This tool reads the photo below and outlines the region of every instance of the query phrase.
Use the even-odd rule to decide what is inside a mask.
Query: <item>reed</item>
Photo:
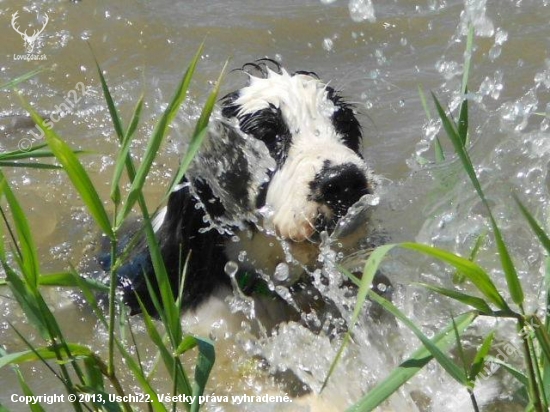
[[[446,137],[450,140],[464,172],[468,177],[487,214],[500,263],[508,288],[506,297],[499,292],[490,274],[490,269],[482,267],[474,262],[482,238],[486,235],[481,235],[468,258],[433,246],[409,242],[381,246],[375,250],[367,260],[362,278],[358,279],[349,273],[343,272],[359,286],[359,296],[348,334],[353,335],[353,325],[367,296],[373,301],[378,303],[415,333],[422,344],[421,348],[351,407],[347,411],[359,412],[372,411],[392,395],[433,358],[453,378],[464,387],[470,396],[473,410],[478,412],[479,408],[475,395],[475,389],[481,378],[483,369],[496,364],[517,380],[519,397],[524,396],[525,411],[547,412],[550,402],[550,319],[546,308],[537,308],[529,313],[525,310],[523,288],[506,241],[493,214],[478,177],[469,154],[468,83],[473,46],[473,29],[470,28],[466,44],[466,57],[461,91],[462,99],[457,122],[443,108],[436,95],[432,93],[433,102]],[[464,280],[470,282],[477,291],[477,295],[466,294],[457,290],[426,284],[421,285],[432,291],[459,302],[469,309],[462,314],[449,320],[449,325],[430,340],[422,333],[418,327],[391,303],[369,290],[370,284],[382,260],[394,248],[409,249],[443,262],[457,269],[455,279],[459,283]],[[495,331],[488,331],[471,359],[466,359],[460,335],[479,316],[498,318],[507,318],[515,322],[518,334],[522,342],[523,371],[490,354],[495,352]],[[515,199],[519,209],[546,253],[550,253],[550,237],[516,194]],[[436,162],[443,162],[446,158],[438,138],[434,144]],[[454,343],[459,358],[455,361],[446,353]],[[550,302],[548,273],[544,283],[547,306]],[[421,88],[420,89],[422,104],[429,117],[429,110]],[[347,335],[339,354],[350,340]],[[332,365],[332,372],[338,359],[338,355]]]
[[[10,366],[15,370],[24,393],[30,396],[32,392],[18,366],[27,362],[41,362],[66,391],[80,401],[71,402],[75,411],[92,410],[131,411],[134,407],[123,398],[136,390],[125,386],[115,365],[115,359],[122,356],[141,392],[149,397],[148,411],[180,410],[182,406],[188,411],[194,412],[200,410],[199,397],[203,392],[215,359],[214,345],[210,340],[189,334],[182,330],[180,319],[181,307],[181,289],[174,298],[151,222],[153,214],[147,209],[143,193],[143,187],[159,148],[167,135],[170,125],[186,97],[203,49],[202,44],[192,59],[166,109],[157,122],[140,164],[136,167],[131,156],[131,143],[141,119],[144,97],[139,98],[126,128],[119,113],[99,64],[97,69],[115,133],[120,143],[111,183],[110,199],[116,213],[111,217],[79,157],[82,152],[74,151],[52,128],[47,128],[39,114],[22,98],[22,104],[33,118],[34,122],[44,130],[46,143],[25,152],[21,150],[0,154],[0,166],[18,166],[63,169],[88,212],[111,244],[111,281],[107,292],[110,298],[107,314],[98,304],[94,292],[98,290],[106,291],[107,287],[82,276],[74,270],[51,274],[42,273],[32,232],[24,212],[4,175],[0,171],[0,196],[6,200],[7,206],[0,206],[0,211],[6,231],[0,244],[0,261],[7,278],[0,284],[10,289],[21,310],[42,339],[42,344],[32,341],[17,330],[16,325],[10,325],[29,348],[17,353],[0,352],[0,368]],[[133,340],[124,339],[124,333],[133,334],[124,306],[116,293],[116,273],[123,261],[124,253],[118,253],[120,229],[136,205],[142,218],[160,292],[159,296],[149,287],[160,321],[153,320],[144,310],[143,318],[146,330],[172,380],[172,395],[194,396],[192,402],[167,404],[160,401],[152,381],[154,375],[146,373],[137,346]],[[67,341],[62,326],[43,297],[43,286],[77,287],[99,321],[108,330],[108,353],[104,360],[94,348]],[[207,100],[190,141],[189,148],[178,170],[178,177],[182,177],[206,134],[206,128],[216,100],[225,67]],[[182,359],[192,357],[197,352],[193,373],[184,366]],[[10,88],[36,74],[29,73],[3,86]],[[123,400],[119,402],[109,402],[107,385]],[[129,190],[124,194],[120,182],[125,172],[130,184]],[[55,163],[48,163],[29,159],[55,158]],[[34,411],[45,410],[39,403],[30,407]]]
[[[97,69],[115,133],[120,145],[111,182],[109,201],[113,204],[114,214],[110,215],[79,158],[82,153],[73,150],[55,131],[45,127],[43,119],[22,99],[22,104],[45,133],[45,143],[28,151],[13,151],[0,154],[0,167],[22,166],[49,169],[63,169],[88,211],[111,244],[112,277],[109,288],[82,276],[75,270],[47,274],[42,272],[31,226],[4,174],[0,172],[0,197],[6,201],[0,206],[0,215],[5,224],[0,226],[0,262],[6,274],[0,286],[7,287],[41,340],[39,344],[10,325],[29,349],[12,354],[0,349],[0,368],[10,367],[14,369],[24,394],[31,396],[33,392],[18,366],[28,362],[41,362],[69,395],[86,395],[87,401],[72,403],[75,411],[92,410],[131,411],[133,407],[129,402],[109,402],[108,392],[113,391],[124,398],[129,392],[115,366],[116,357],[122,357],[142,392],[150,397],[149,411],[179,410],[182,404],[159,402],[152,374],[146,372],[138,348],[133,339],[124,339],[124,333],[133,334],[124,309],[115,292],[117,270],[122,263],[125,254],[118,252],[120,229],[132,211],[137,208],[142,218],[160,292],[159,296],[149,287],[160,320],[154,320],[143,310],[145,329],[172,381],[172,395],[194,395],[195,402],[183,404],[186,410],[194,412],[201,408],[197,397],[202,395],[215,359],[215,347],[210,340],[185,333],[180,324],[181,290],[172,292],[151,224],[152,215],[145,203],[143,186],[170,125],[186,96],[202,52],[202,45],[191,61],[169,104],[157,123],[140,164],[136,166],[131,157],[131,143],[141,119],[144,97],[140,97],[125,127],[99,63]],[[465,257],[433,246],[410,242],[384,245],[374,250],[366,262],[360,279],[341,269],[358,287],[357,303],[341,347],[325,379],[326,384],[346,347],[351,341],[354,326],[367,299],[376,302],[411,330],[419,340],[419,348],[348,410],[354,412],[374,410],[431,361],[435,361],[470,394],[473,410],[479,410],[474,391],[486,365],[497,364],[518,381],[518,392],[526,393],[525,410],[547,411],[550,401],[550,320],[545,311],[543,316],[525,310],[523,289],[506,241],[491,210],[469,154],[468,79],[473,46],[473,29],[467,39],[465,67],[461,91],[463,97],[456,122],[443,108],[436,96],[432,94],[435,109],[443,130],[453,146],[455,154],[486,210],[508,289],[506,297],[497,289],[488,269],[474,262],[483,237],[480,237],[469,256]],[[476,295],[426,284],[422,286],[465,305],[465,312],[450,318],[447,326],[430,339],[392,303],[371,291],[370,286],[381,263],[393,248],[408,249],[441,261],[455,268],[457,282],[470,282],[477,291]],[[94,348],[66,340],[62,326],[43,297],[44,286],[74,287],[78,289],[108,333],[108,352],[104,360]],[[515,322],[521,338],[525,365],[522,370],[494,357],[495,332],[488,331],[471,360],[465,357],[460,335],[480,316],[506,318]],[[182,178],[203,140],[221,80],[221,74],[204,107],[171,188]],[[550,235],[516,195],[517,206],[545,251],[550,254]],[[94,292],[98,290],[109,293],[110,301],[107,313],[98,305]],[[442,164],[448,158],[437,138],[435,144],[435,159]],[[193,372],[189,371],[181,360],[197,353]],[[2,86],[11,88],[37,73],[30,73]],[[125,193],[120,182],[125,173],[131,187]],[[420,88],[424,110],[430,115],[426,98]],[[447,354],[453,345],[459,355],[454,358]],[[43,406],[35,403],[30,410],[43,411]],[[549,305],[548,278],[544,288]]]

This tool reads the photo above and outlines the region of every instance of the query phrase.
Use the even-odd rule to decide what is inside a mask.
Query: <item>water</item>
[[[550,5],[547,0],[499,1],[466,0],[322,1],[235,1],[230,4],[217,0],[102,3],[92,0],[73,3],[5,0],[0,4],[1,38],[0,84],[44,64],[51,69],[18,87],[27,100],[48,117],[69,97],[79,99],[53,126],[73,146],[94,152],[83,159],[103,197],[107,199],[116,146],[88,41],[103,69],[125,120],[142,92],[148,101],[136,144],[139,154],[154,123],[198,45],[205,40],[205,49],[191,93],[148,180],[147,197],[155,207],[171,177],[209,88],[228,58],[231,68],[264,56],[274,57],[292,70],[313,70],[357,105],[364,128],[364,155],[381,179],[372,225],[382,228],[393,241],[418,240],[468,255],[478,235],[489,230],[486,214],[456,161],[434,166],[433,141],[440,131],[437,122],[427,120],[419,98],[418,86],[436,93],[445,107],[458,107],[468,16],[473,19],[476,36],[469,89],[474,163],[523,280],[529,309],[541,304],[540,286],[544,257],[515,207],[510,192],[516,192],[543,223],[548,222],[548,180],[550,67],[547,54]],[[317,390],[340,342],[289,323],[272,336],[253,337],[245,327],[238,331],[214,319],[212,329],[204,332],[218,338],[218,359],[209,388],[213,393],[262,394],[296,390],[296,383],[273,381],[273,372],[287,369]],[[62,173],[19,169],[6,171],[34,227],[43,271],[60,271],[83,260],[98,232]],[[322,395],[309,394],[277,409],[293,411],[343,410],[388,373],[420,344],[404,326],[386,320],[380,324],[365,318],[357,329],[354,342]],[[430,336],[448,322],[450,310],[456,313],[462,308],[413,285],[418,280],[451,287],[452,270],[430,260],[398,250],[384,267],[394,286],[393,301]],[[419,411],[454,411],[470,409],[466,393],[436,365],[430,365],[387,402],[382,410]],[[47,293],[70,339],[105,349],[105,332],[64,293],[50,289]],[[40,144],[40,138],[23,129],[21,102],[13,92],[1,91],[0,150],[12,150],[23,144]],[[35,12],[48,13],[49,21],[33,52],[48,57],[45,61],[28,62],[15,56],[24,54],[23,40],[10,26],[11,15],[19,10],[21,26],[35,21]],[[1,293],[0,341],[10,352],[26,348],[7,324],[8,320],[27,336],[37,338],[11,299]],[[521,410],[510,400],[514,383],[498,372],[493,378],[484,381],[479,396],[486,410]],[[516,342],[511,324],[480,319],[468,333],[466,345],[479,344],[479,336],[496,325],[500,343]],[[22,367],[35,393],[59,393],[57,382],[40,365]],[[494,241],[489,235],[478,256],[479,263],[489,268],[500,290],[507,290],[494,251]],[[7,402],[8,395],[19,390],[15,375],[4,369],[0,375],[0,402],[16,411],[28,408]],[[237,407],[212,403],[207,411],[267,411],[275,408],[260,404]],[[225,93],[240,85],[243,78],[230,73],[223,86]],[[146,354],[154,351],[144,332],[138,338]],[[338,280],[327,255],[324,275]],[[261,366],[250,360],[255,353],[268,361]],[[442,138],[443,147],[450,153],[451,145]],[[84,84],[86,93],[79,93],[78,83]],[[519,355],[508,360],[519,365]],[[160,376],[156,384],[167,386]]]

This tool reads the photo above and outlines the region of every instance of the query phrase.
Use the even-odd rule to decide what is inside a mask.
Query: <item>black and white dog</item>
[[[268,294],[278,285],[284,285],[291,294],[302,290],[307,282],[307,272],[316,265],[323,234],[333,233],[350,208],[366,195],[373,193],[373,177],[360,152],[362,132],[353,107],[345,102],[336,90],[321,81],[314,73],[301,71],[291,74],[274,61],[265,59],[244,66],[243,70],[248,76],[248,85],[222,98],[219,111],[211,121],[207,138],[186,177],[169,196],[167,206],[156,218],[156,234],[174,291],[178,291],[184,277],[183,303],[184,309],[194,309],[221,290],[240,289],[245,295]],[[147,248],[144,242],[128,257],[128,263],[119,269],[118,273],[125,301],[135,313],[139,311],[136,294],[144,301],[149,311],[155,312],[147,289],[145,275],[155,285],[155,277]],[[366,222],[360,219],[343,230],[338,230],[338,243],[344,248],[357,242],[366,232]],[[186,273],[182,278],[182,269],[189,256]]]

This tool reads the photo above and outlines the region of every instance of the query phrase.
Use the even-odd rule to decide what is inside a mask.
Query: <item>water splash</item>
[[[350,14],[351,19],[356,22],[361,22],[366,20],[372,23],[376,21],[374,7],[371,0],[350,0],[348,6]]]
[[[334,45],[334,44],[333,40],[329,38],[325,38],[322,43],[322,46],[324,50],[329,51],[333,51]]]
[[[495,31],[493,22],[487,15],[487,0],[464,0],[464,9],[461,14],[460,19],[460,23],[458,29],[458,36],[466,36],[469,30],[469,25],[472,24],[474,28],[476,36],[483,37],[492,37]]]

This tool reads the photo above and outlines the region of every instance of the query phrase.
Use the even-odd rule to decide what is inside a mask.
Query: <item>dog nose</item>
[[[318,183],[316,200],[327,205],[339,216],[343,216],[351,206],[355,203],[364,195],[370,193],[366,176],[364,171],[360,170],[358,166],[349,163],[340,165],[325,167],[318,176],[317,185]]]

